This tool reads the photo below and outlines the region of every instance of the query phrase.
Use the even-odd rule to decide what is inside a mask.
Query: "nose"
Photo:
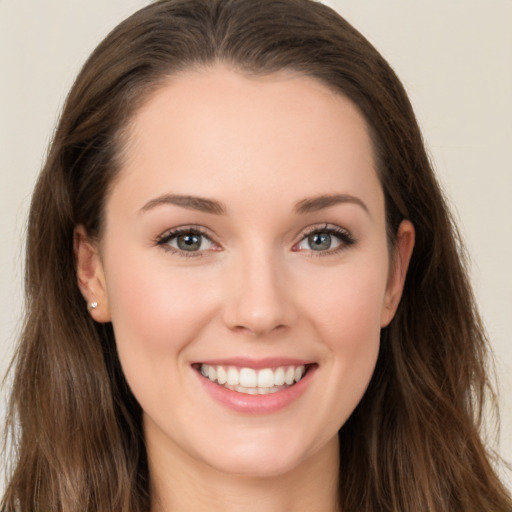
[[[226,280],[226,300],[224,306],[224,322],[229,329],[260,337],[264,336],[276,331],[285,329],[293,325],[297,317],[296,307],[292,297],[293,292],[288,274],[280,263],[277,258],[261,253],[242,256],[231,266],[228,272],[229,276]]]

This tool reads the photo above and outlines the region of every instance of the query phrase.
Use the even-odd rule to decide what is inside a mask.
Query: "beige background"
[[[371,40],[389,61],[405,84],[417,113],[440,178],[452,203],[472,257],[472,278],[483,316],[491,337],[499,369],[502,423],[500,452],[512,462],[512,170],[512,0],[431,0],[427,3],[414,0],[334,0],[324,2],[335,8]],[[64,98],[79,68],[93,48],[116,23],[147,2],[140,0],[0,0],[0,272],[0,375],[5,371],[19,327],[21,315],[23,235],[31,190]],[[0,405],[0,418],[4,416],[4,401]],[[509,473],[506,482],[512,488]]]

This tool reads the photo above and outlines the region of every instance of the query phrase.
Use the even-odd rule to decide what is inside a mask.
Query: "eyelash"
[[[337,226],[326,224],[321,227],[315,226],[305,229],[301,234],[300,241],[293,247],[296,247],[312,234],[318,233],[327,234],[335,237],[340,241],[340,245],[336,248],[323,251],[319,251],[309,250],[308,252],[310,257],[323,257],[336,255],[354,245],[357,241],[349,231]],[[296,250],[300,252],[300,249]]]
[[[187,227],[176,228],[166,232],[155,239],[155,243],[166,251],[176,254],[182,257],[202,257],[209,251],[186,251],[178,249],[169,245],[169,242],[182,234],[188,234],[200,236],[205,238],[213,244],[217,245],[206,231],[200,227],[196,226],[185,226]]]
[[[310,257],[322,257],[335,255],[352,246],[358,241],[345,229],[332,225],[326,224],[321,227],[315,226],[302,231],[300,240],[293,247],[296,252],[302,252],[302,249],[295,249],[296,247],[311,235],[317,233],[327,234],[335,237],[340,241],[340,245],[336,248],[319,251],[311,250],[307,251]],[[206,250],[190,251],[184,251],[171,246],[169,242],[182,234],[196,235],[205,238],[212,244],[217,245],[206,231],[198,226],[187,226],[176,228],[166,232],[155,239],[155,244],[161,247],[166,251],[176,254],[182,257],[201,257],[210,252]]]

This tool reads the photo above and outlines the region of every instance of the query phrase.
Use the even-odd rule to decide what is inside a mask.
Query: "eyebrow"
[[[226,208],[223,203],[210,199],[195,196],[171,194],[164,194],[146,203],[140,210],[140,212],[145,212],[161,205],[174,205],[189,209],[217,215],[224,215],[226,212]],[[332,195],[322,195],[317,197],[304,199],[296,203],[295,208],[296,212],[300,214],[305,214],[321,210],[339,204],[348,203],[355,204],[361,207],[365,212],[370,213],[365,203],[357,197],[346,194],[334,194]]]
[[[361,207],[366,213],[370,213],[368,208],[362,200],[354,196],[346,194],[334,194],[330,195],[322,195],[317,197],[304,199],[295,204],[296,213],[303,214],[318,211],[338,204],[342,204],[346,203],[355,204]]]
[[[145,212],[161,205],[174,205],[189,209],[217,215],[222,215],[226,213],[226,207],[220,202],[210,199],[187,195],[165,194],[149,201],[140,210],[140,212]]]

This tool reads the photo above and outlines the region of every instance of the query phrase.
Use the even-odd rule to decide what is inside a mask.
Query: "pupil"
[[[178,246],[181,250],[192,251],[199,250],[201,243],[201,236],[194,234],[183,234],[179,235],[177,240]]]
[[[311,249],[318,251],[323,250],[329,249],[331,245],[331,236],[327,233],[316,233],[309,235],[308,239]]]

